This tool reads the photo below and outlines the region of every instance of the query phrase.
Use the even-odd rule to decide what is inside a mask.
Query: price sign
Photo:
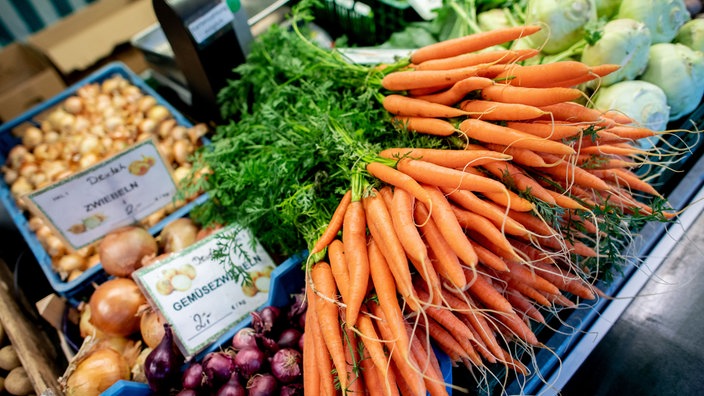
[[[137,222],[172,202],[177,192],[177,187],[170,173],[170,168],[163,160],[153,141],[149,139],[139,143],[112,157],[45,188],[27,195],[30,210],[46,219],[66,243],[74,249],[79,249],[100,239],[114,229]]]
[[[159,311],[172,326],[176,342],[184,356],[191,357],[206,348],[255,310],[259,308],[267,301],[270,272],[276,265],[259,243],[252,244],[253,238],[249,232],[236,226],[230,226],[202,240],[182,251],[171,255],[160,261],[138,270],[132,275],[154,308]]]

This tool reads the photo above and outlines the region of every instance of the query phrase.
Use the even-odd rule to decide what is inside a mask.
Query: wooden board
[[[63,395],[58,380],[60,374],[56,365],[58,359],[57,351],[48,338],[37,326],[30,321],[17,303],[12,274],[4,261],[0,260],[0,320],[10,341],[17,352],[18,356],[30,379],[38,396],[43,393],[57,395]]]

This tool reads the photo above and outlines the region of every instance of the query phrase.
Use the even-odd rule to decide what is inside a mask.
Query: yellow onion
[[[156,240],[146,229],[136,226],[127,226],[108,233],[103,239],[98,246],[98,252],[104,270],[111,275],[123,277],[129,276],[132,272],[142,266],[142,259],[146,256],[157,254],[158,246]]]
[[[161,341],[165,333],[164,326],[165,320],[163,316],[153,309],[149,308],[142,313],[140,321],[140,333],[145,344],[150,348],[155,348]]]
[[[109,335],[118,336],[129,336],[139,331],[140,318],[138,314],[141,307],[148,302],[135,282],[129,278],[113,278],[99,285],[89,299],[90,313],[90,322],[99,330]]]
[[[118,352],[110,348],[98,348],[79,362],[75,369],[67,379],[65,392],[67,396],[98,396],[119,380],[130,380],[130,368],[126,359]]]

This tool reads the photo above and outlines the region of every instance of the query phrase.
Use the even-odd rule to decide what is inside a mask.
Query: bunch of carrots
[[[655,188],[632,170],[649,154],[633,144],[639,139],[656,137],[655,131],[634,125],[631,119],[615,111],[603,113],[578,102],[585,97],[578,85],[607,75],[619,67],[612,65],[589,66],[573,61],[523,66],[520,62],[537,54],[535,50],[486,49],[535,33],[539,27],[523,26],[484,32],[427,46],[412,53],[408,68],[388,73],[383,80],[383,103],[397,129],[405,132],[429,134],[448,141],[447,148],[394,147],[375,154],[352,176],[351,185],[312,250],[307,265],[307,294],[309,305],[304,351],[305,394],[440,395],[448,393],[433,346],[474,373],[483,372],[487,364],[502,364],[514,372],[528,374],[528,367],[511,352],[516,344],[526,349],[541,345],[531,325],[545,322],[543,311],[576,306],[580,299],[592,300],[602,293],[593,284],[594,275],[581,265],[583,258],[600,260],[599,239],[613,237],[602,230],[610,215],[633,215],[658,220],[670,220],[675,214],[647,204],[645,200],[662,198]]]

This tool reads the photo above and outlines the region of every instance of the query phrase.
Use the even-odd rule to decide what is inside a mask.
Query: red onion
[[[266,373],[268,374],[261,374],[255,375],[248,380],[246,387],[248,391],[248,396],[273,396],[278,394],[279,385],[276,379],[273,375]]]
[[[203,367],[201,363],[197,362],[192,362],[185,370],[182,377],[182,386],[187,389],[199,390],[203,385],[204,380],[204,376]]]
[[[251,313],[252,319],[252,326],[256,331],[258,333],[262,334],[266,334],[270,332],[276,328],[279,321],[280,316],[281,312],[279,308],[272,306],[266,306],[261,311],[257,312],[256,311]]]
[[[271,371],[278,381],[287,384],[302,379],[302,354],[296,350],[291,348],[284,348],[275,353],[271,361]]]
[[[263,368],[265,361],[265,354],[259,348],[247,347],[238,351],[234,358],[235,369],[242,377],[247,378],[258,372]]]
[[[198,392],[192,389],[183,389],[176,394],[176,396],[198,396]]]
[[[181,360],[174,347],[173,336],[170,326],[167,322],[164,326],[165,332],[161,342],[149,354],[145,359],[144,368],[145,373],[150,389],[156,393],[166,393],[174,383],[179,371]]]
[[[246,390],[239,381],[239,376],[235,371],[231,376],[229,380],[219,388],[215,394],[215,396],[246,396]]]
[[[280,391],[279,396],[302,396],[304,395],[302,383],[295,383],[291,384],[287,384],[281,387]]]
[[[298,330],[294,328],[288,328],[283,330],[279,336],[277,343],[280,348],[298,348],[299,339],[301,338],[302,333]]]
[[[216,352],[212,352],[206,355],[203,360],[202,363],[207,385],[211,387],[216,387],[221,385],[227,381],[231,376],[235,369],[234,360],[233,356],[229,353],[221,351]]]
[[[303,333],[299,339],[298,344],[297,346],[299,351],[303,351],[304,347],[303,349],[304,343],[305,333]]]
[[[257,343],[255,335],[255,330],[250,327],[244,327],[237,332],[233,337],[232,342],[232,346],[235,350],[239,350],[248,347],[257,347]]]

